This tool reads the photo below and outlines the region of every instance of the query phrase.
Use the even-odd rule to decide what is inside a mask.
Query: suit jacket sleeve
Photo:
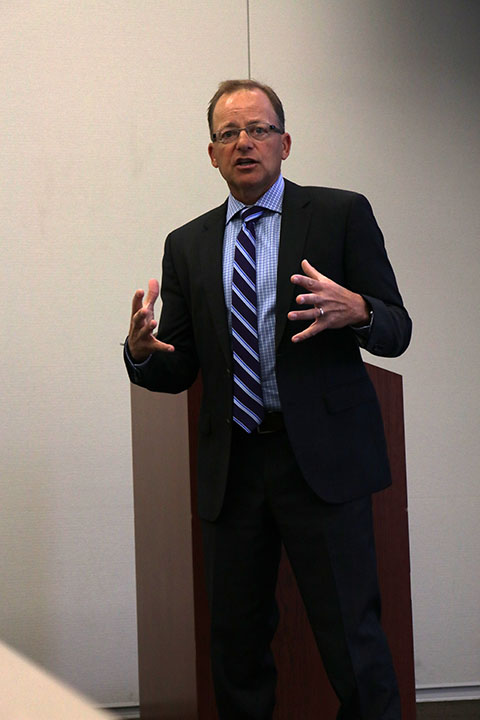
[[[410,342],[412,325],[409,315],[403,304],[392,267],[386,254],[383,237],[374,216],[368,200],[363,196],[354,193],[347,222],[344,262],[347,287],[363,296],[374,312],[374,321],[364,345],[365,349],[374,355],[394,357],[404,352]]]

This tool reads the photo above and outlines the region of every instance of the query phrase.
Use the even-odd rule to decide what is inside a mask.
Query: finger
[[[296,321],[316,320],[319,321],[325,317],[325,313],[324,309],[320,306],[316,306],[307,310],[295,311],[289,312],[287,316],[289,320]]]
[[[147,335],[153,331],[157,325],[157,322],[151,316],[151,314],[147,308],[143,307],[133,316],[132,321],[132,325],[137,332],[142,334]]]
[[[157,339],[151,336],[147,341],[139,342],[133,342],[133,338],[128,338],[129,353],[132,359],[135,363],[141,363],[145,361],[153,354],[157,352],[172,352],[175,350],[174,346],[157,340]]]
[[[292,337],[292,342],[296,343],[301,342],[310,338],[319,333],[324,329],[324,325],[316,321],[303,331],[293,336]]]
[[[144,294],[144,292],[142,289],[138,289],[135,293],[133,297],[132,304],[132,318],[142,307],[142,302]]]
[[[129,349],[132,359],[137,362],[142,362],[155,352],[173,352],[175,349],[173,345],[160,341],[151,334],[142,330],[141,332],[131,334],[128,338]]]
[[[153,352],[157,351],[166,352],[173,352],[175,349],[173,345],[160,341],[155,338],[151,338],[153,339],[153,343],[152,350]]]
[[[322,297],[318,294],[311,293],[304,295],[297,295],[296,300],[297,304],[302,305],[313,305],[320,306],[322,302]]]
[[[319,281],[324,281],[328,279],[327,277],[317,270],[314,266],[310,264],[308,260],[304,259],[301,264],[302,268],[306,274],[308,276]]]
[[[328,279],[319,273],[316,273],[316,277],[312,277],[308,275],[304,275],[298,274],[292,275],[290,279],[293,284],[299,285],[312,292],[320,292],[324,287],[324,281]]]
[[[306,275],[314,279],[319,279],[320,275],[320,274],[315,267],[310,264],[308,260],[304,259],[301,263],[301,266]]]
[[[153,278],[149,280],[148,287],[148,292],[146,298],[145,303],[148,308],[153,311],[154,304],[159,294],[159,285],[158,280]]]
[[[301,286],[308,290],[313,291],[320,291],[321,287],[318,281],[310,277],[304,275],[296,274],[292,275],[290,279],[293,284]]]
[[[297,284],[302,284],[308,287],[308,279],[313,280],[319,282],[323,282],[329,279],[317,270],[314,266],[310,264],[308,260],[304,259],[301,263],[302,270],[305,272],[305,276],[300,275],[300,274],[292,276],[291,281]],[[302,282],[301,278],[304,278]]]

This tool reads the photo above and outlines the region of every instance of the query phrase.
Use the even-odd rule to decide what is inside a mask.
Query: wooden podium
[[[176,396],[154,394],[131,385],[138,623],[140,706],[142,720],[217,720],[209,666],[209,626],[199,522],[196,513],[196,423],[200,402],[201,387],[198,381],[187,394]],[[374,496],[374,513],[379,575],[383,602],[383,624],[388,637],[400,685],[403,720],[415,720],[415,696],[410,581],[402,380],[401,376],[367,364],[381,405],[393,478],[392,487]],[[335,720],[338,703],[326,677],[287,558],[283,554],[276,594],[282,618],[273,644],[279,675],[275,720]]]

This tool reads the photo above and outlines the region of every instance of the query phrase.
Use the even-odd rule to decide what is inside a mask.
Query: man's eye
[[[250,128],[250,132],[254,132],[252,133],[257,136],[262,136],[266,134],[266,130],[263,126],[257,125]]]
[[[235,136],[236,132],[235,130],[226,130],[224,131],[223,131],[221,136],[223,140],[224,139],[230,139]]]

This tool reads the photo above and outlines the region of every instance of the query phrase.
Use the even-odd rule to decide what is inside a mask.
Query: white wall
[[[3,2],[0,12],[2,101],[1,201],[2,362],[0,566],[2,585],[0,636],[103,704],[135,702],[137,695],[132,501],[128,385],[122,365],[120,343],[126,334],[131,293],[159,271],[164,236],[168,230],[219,202],[226,194],[206,155],[207,134],[204,116],[207,102],[221,78],[247,75],[247,3],[164,0],[59,2],[55,0]],[[271,83],[283,98],[294,145],[284,173],[297,182],[346,187],[364,192],[373,204],[414,323],[414,342],[404,358],[378,363],[404,374],[417,680],[419,686],[478,683],[478,459],[478,299],[476,289],[479,262],[478,5],[467,0],[338,0],[249,0],[252,76]]]

